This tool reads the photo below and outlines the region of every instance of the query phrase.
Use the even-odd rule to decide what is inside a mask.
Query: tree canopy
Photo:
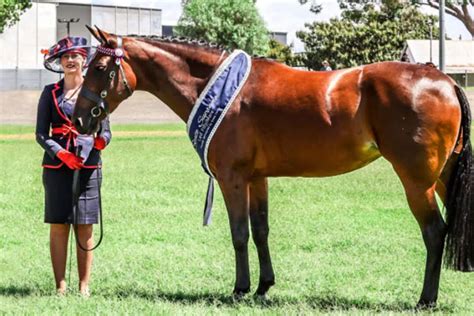
[[[266,57],[277,60],[278,61],[286,64],[292,66],[296,65],[296,61],[291,49],[291,46],[284,45],[274,39],[270,39],[269,44],[269,48],[267,52],[266,53]]]
[[[474,0],[445,0],[445,12],[450,15],[461,21],[474,39],[474,20],[471,14],[474,7]],[[410,3],[418,6],[428,6],[433,8],[439,10],[439,0],[411,0]],[[353,0],[338,0],[341,7],[361,7],[363,3],[367,3],[369,1]],[[323,9],[321,4],[314,0],[311,2],[310,11],[318,13]],[[408,1],[400,0],[391,0],[402,5],[406,5]],[[311,0],[299,0],[300,4],[305,4]]]
[[[304,61],[305,65],[312,69],[320,69],[322,60],[328,60],[333,68],[344,68],[381,61],[392,60],[398,60],[407,39],[429,39],[430,25],[432,25],[434,30],[433,37],[437,36],[438,30],[434,24],[436,17],[424,15],[413,5],[401,3],[397,0],[382,0],[380,6],[369,3],[360,4],[360,0],[353,2],[349,1],[339,2],[342,10],[341,17],[332,19],[328,22],[315,22],[305,24],[307,30],[298,32],[297,36],[302,40],[306,48],[306,57]]]
[[[175,30],[178,35],[214,42],[232,50],[238,48],[242,49],[251,54],[264,54],[268,51],[269,36],[263,20],[259,14],[253,0],[186,0],[182,2],[183,4],[183,12],[179,20]]]
[[[3,32],[5,28],[12,25],[19,20],[21,14],[27,9],[31,7],[31,1],[27,0],[2,0],[0,3],[0,33],[4,33]]]
[[[470,9],[474,9],[474,0],[445,0],[445,5],[446,13],[456,18],[462,22],[466,28],[470,33],[472,38],[474,39],[474,20],[470,13]],[[412,0],[412,2],[417,4],[429,6],[436,9],[439,9],[439,0],[428,0],[424,1],[420,0]]]

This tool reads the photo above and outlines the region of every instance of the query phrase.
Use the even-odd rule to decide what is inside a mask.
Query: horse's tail
[[[462,113],[461,123],[463,147],[458,157],[448,184],[446,204],[448,230],[445,257],[445,265],[450,268],[465,272],[474,271],[474,191],[474,167],[472,151],[472,147],[470,139],[471,115],[469,104],[466,96],[462,89],[456,85],[455,90],[461,107]]]

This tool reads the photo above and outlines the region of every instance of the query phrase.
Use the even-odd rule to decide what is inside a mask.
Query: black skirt
[[[57,169],[43,168],[43,183],[45,191],[45,223],[66,224],[98,224],[100,205],[100,196],[99,192],[102,179],[101,169],[80,169],[80,196],[77,209],[77,221],[73,218],[72,203],[72,184],[74,171],[66,167]]]

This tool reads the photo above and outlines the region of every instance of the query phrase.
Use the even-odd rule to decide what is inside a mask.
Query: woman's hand
[[[106,147],[106,143],[105,139],[99,136],[97,136],[94,140],[94,148],[98,150],[102,150]]]
[[[60,159],[60,160],[66,164],[69,168],[73,170],[80,169],[83,167],[83,158],[79,157],[78,157],[74,154],[66,150],[62,149],[55,155]]]

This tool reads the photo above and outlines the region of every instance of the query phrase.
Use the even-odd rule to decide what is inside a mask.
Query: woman
[[[71,118],[76,100],[83,83],[82,73],[86,63],[89,50],[86,39],[81,37],[66,37],[50,48],[45,54],[44,66],[54,72],[64,73],[64,78],[58,82],[45,87],[39,100],[36,129],[36,139],[45,151],[43,162],[43,183],[45,191],[45,222],[50,224],[50,248],[52,264],[56,283],[57,294],[65,295],[67,287],[65,278],[68,238],[70,230],[70,224],[76,223],[79,242],[88,249],[93,247],[93,224],[98,222],[100,207],[101,166],[100,151],[111,141],[111,135],[108,119],[103,120],[99,131],[96,136],[79,135],[72,124]],[[93,256],[93,252],[86,252],[77,247],[77,255],[79,278],[79,290],[82,295],[89,296],[89,283]],[[77,207],[76,220],[72,215],[72,185],[74,170],[80,169],[80,196]],[[75,156],[76,149],[79,145],[82,149],[80,156]]]

